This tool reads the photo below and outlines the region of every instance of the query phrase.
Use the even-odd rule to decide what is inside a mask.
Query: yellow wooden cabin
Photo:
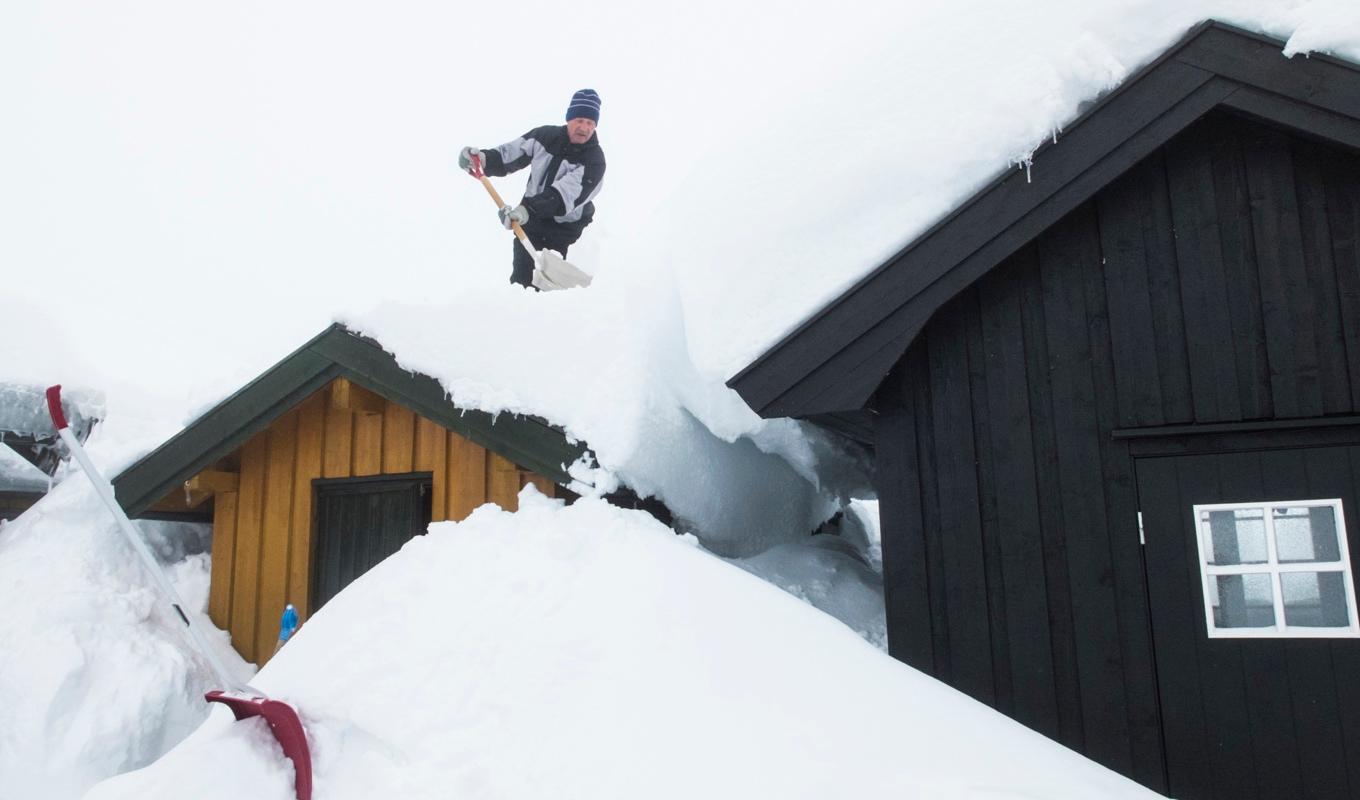
[[[544,420],[506,414],[493,416],[453,406],[435,379],[403,370],[378,344],[334,325],[113,479],[116,495],[130,516],[210,520],[213,527],[209,612],[216,625],[230,632],[233,645],[245,659],[262,665],[273,652],[283,605],[293,603],[302,621],[349,582],[437,520],[460,520],[487,501],[514,511],[520,489],[531,482],[546,496],[572,497],[566,468],[586,451]]]

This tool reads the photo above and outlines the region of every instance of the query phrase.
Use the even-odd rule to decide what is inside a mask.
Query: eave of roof
[[[40,469],[30,463],[21,455],[0,440],[0,492],[21,493],[35,493],[40,496],[47,491],[49,484],[49,476]]]
[[[113,481],[116,497],[129,515],[138,516],[181,483],[243,445],[248,439],[335,378],[345,377],[457,433],[483,447],[562,485],[572,482],[565,469],[587,450],[584,444],[570,441],[562,431],[540,418],[507,414],[494,415],[455,406],[437,379],[405,370],[376,342],[334,324],[226,399],[160,446],[121,472]]]
[[[888,372],[941,306],[1196,120],[1215,109],[1224,108],[1360,151],[1360,66],[1325,56],[1289,59],[1282,55],[1283,42],[1210,20],[1191,30],[1179,43],[1132,76],[1071,124],[1060,138],[1036,150],[1031,171],[1009,170],[801,325],[727,382],[761,417],[806,417],[864,409]]]

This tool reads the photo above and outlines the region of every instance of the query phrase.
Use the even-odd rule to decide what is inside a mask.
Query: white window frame
[[[1360,638],[1360,621],[1357,617],[1357,604],[1342,502],[1339,498],[1328,499],[1200,504],[1192,506],[1192,521],[1196,536],[1196,551],[1201,571],[1203,598],[1208,638]],[[1343,576],[1349,623],[1349,627],[1303,627],[1286,625],[1281,575],[1290,572],[1335,572],[1339,566]],[[1340,556],[1340,561],[1279,563],[1272,508],[1287,507],[1319,507],[1330,506],[1334,511]],[[1213,552],[1201,521],[1203,511],[1261,509],[1269,559],[1264,563],[1225,565],[1210,565],[1205,552]],[[1270,627],[1234,628],[1217,628],[1214,621],[1211,584],[1218,575],[1263,574],[1270,574],[1273,592],[1275,625]]]

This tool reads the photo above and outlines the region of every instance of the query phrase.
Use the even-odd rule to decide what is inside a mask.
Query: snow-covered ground
[[[256,686],[300,708],[313,746],[317,798],[805,798],[885,796],[907,798],[1135,798],[1155,795],[893,660],[836,621],[673,534],[645,514],[586,499],[567,508],[527,488],[516,515],[486,505],[462,523],[439,523],[332,599],[255,679]],[[233,724],[221,709],[181,746],[150,768],[108,781],[87,795],[87,800],[159,797],[286,799],[292,797],[291,768],[260,724]]]
[[[201,695],[209,686],[207,668],[180,638],[178,621],[169,619],[148,578],[89,484],[78,473],[14,521],[0,523],[0,722],[0,799],[18,800],[78,797],[89,785],[104,777],[146,765],[195,729],[208,714]],[[201,526],[139,522],[158,558],[165,559],[170,578],[191,609],[206,609],[209,566]],[[222,660],[243,679],[253,671],[227,644],[224,632],[217,639]],[[213,630],[205,614],[198,614],[197,624]]]
[[[79,383],[105,390],[109,416],[90,444],[99,466],[113,473],[337,318],[377,337],[407,366],[439,377],[456,399],[478,408],[543,413],[597,449],[600,485],[619,479],[664,498],[723,560],[633,515],[587,500],[571,510],[532,500],[518,516],[486,509],[460,526],[441,525],[337,597],[260,676],[260,684],[300,704],[315,739],[319,796],[826,796],[876,790],[906,797],[1138,797],[1132,785],[885,657],[875,606],[876,531],[854,504],[840,546],[801,538],[864,482],[852,459],[822,435],[796,423],[760,421],[720,384],[776,339],[1072,119],[1080,107],[1154,57],[1200,19],[1214,17],[1288,39],[1287,54],[1324,51],[1360,61],[1360,15],[1353,0],[1087,0],[782,3],[777,9],[707,0],[656,8],[620,1],[595,7],[526,0],[514,12],[545,33],[540,41],[450,5],[247,1],[211,7],[160,0],[126,4],[16,0],[0,10],[0,269],[6,291],[0,380]],[[78,474],[0,535],[0,798],[74,797],[89,783],[153,760],[203,718],[204,670],[185,649]],[[489,146],[560,117],[567,98],[584,85],[604,96],[600,135],[610,163],[596,221],[569,256],[597,275],[591,290],[539,296],[505,285],[512,245],[481,190],[452,166],[459,145]],[[287,771],[264,732],[217,715],[161,763],[102,786],[93,796],[287,796]],[[206,567],[179,534],[159,538],[180,579],[201,587]],[[520,178],[499,182],[513,198]]]

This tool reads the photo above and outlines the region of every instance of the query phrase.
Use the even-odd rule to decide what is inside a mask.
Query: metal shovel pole
[[[116,519],[120,530],[138,554],[159,589],[189,633],[193,645],[209,664],[219,684],[228,688],[206,692],[205,700],[229,706],[237,720],[259,716],[264,718],[286,757],[293,761],[295,794],[298,800],[312,800],[312,764],[305,730],[296,710],[286,703],[269,698],[250,687],[232,680],[184,609],[184,604],[116,499],[111,483],[96,469],[80,442],[70,430],[61,405],[59,384],[46,389],[47,403],[54,426],[102,500]]]
[[[237,691],[246,691],[247,687],[233,681],[198,629],[184,610],[184,603],[167,579],[153,555],[115,498],[111,483],[96,469],[82,445],[70,430],[61,407],[60,388],[58,384],[46,390],[49,412],[59,435],[94,487],[99,497],[117,520],[119,529],[138,555],[160,591],[188,632],[193,645],[209,664],[219,684]]]

